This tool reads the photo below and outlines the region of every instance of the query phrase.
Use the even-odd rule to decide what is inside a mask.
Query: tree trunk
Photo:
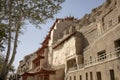
[[[9,26],[8,33],[8,43],[6,55],[5,60],[3,65],[2,70],[0,77],[0,80],[6,80],[7,79],[7,75],[9,71],[8,66],[8,61],[10,56],[11,50],[11,42],[12,36],[11,38],[12,34],[12,29],[11,31],[12,25],[12,17],[11,13],[12,9],[12,0],[8,1],[11,2],[6,6],[9,6],[9,11],[10,11],[8,15],[9,17],[9,23],[8,28]],[[6,4],[6,0],[5,3],[3,4]]]
[[[16,27],[14,39],[14,43],[12,55],[8,64],[6,71],[5,79],[3,80],[7,80],[7,75],[9,72],[10,68],[12,65],[14,61],[16,53],[18,40],[19,34],[21,27],[21,18],[22,20],[21,14],[16,20],[15,27]]]
[[[10,54],[11,44],[11,27],[10,27],[9,28],[9,32],[8,45],[6,56],[2,69],[1,75],[0,76],[0,80],[5,80],[6,75],[5,77],[6,74],[7,76],[7,70],[8,62]],[[10,23],[9,26],[12,26],[11,25]],[[9,22],[11,23],[11,21]]]
[[[14,44],[12,56],[8,65],[9,66],[8,69],[10,69],[10,67],[13,63],[15,58],[17,47],[18,39],[21,26],[21,22],[22,18],[21,9],[19,13],[20,13],[20,14],[18,18],[16,18],[16,22],[15,27],[16,27],[15,34],[15,39],[14,37],[15,41],[14,39]]]

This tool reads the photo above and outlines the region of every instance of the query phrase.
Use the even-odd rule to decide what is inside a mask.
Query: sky
[[[74,16],[74,17],[79,19],[83,17],[85,14],[89,14],[93,8],[95,8],[99,6],[106,1],[104,0],[67,0],[63,3],[62,4],[62,9],[58,12],[59,13],[55,15],[55,19],[49,20],[46,24],[42,25],[44,24],[41,25],[42,29],[36,29],[33,25],[27,24],[26,24],[24,29],[23,30],[24,34],[21,34],[19,38],[19,40],[17,52],[15,60],[13,65],[14,65],[17,70],[18,64],[19,66],[19,61],[23,59],[25,55],[26,55],[30,54],[34,52],[39,48],[41,47],[41,44],[42,42],[45,38],[49,31],[50,27],[52,27],[53,24],[56,18],[64,18],[70,16]]]

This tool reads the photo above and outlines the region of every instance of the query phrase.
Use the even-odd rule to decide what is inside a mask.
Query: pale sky
[[[54,20],[50,20],[50,21],[45,24],[47,25],[41,25],[42,27],[42,29],[37,29],[33,26],[28,24],[25,25],[26,29],[22,30],[24,31],[24,35],[23,33],[19,38],[20,42],[19,41],[16,57],[14,63],[15,68],[17,68],[19,64],[19,61],[23,59],[25,55],[26,55],[30,54],[34,52],[39,48],[40,48],[41,44],[48,32],[50,27],[52,27],[53,23],[54,23],[55,19]],[[85,15],[86,13],[90,13],[92,9],[97,7],[106,1],[104,0],[67,0],[62,4],[62,8],[56,16],[55,14],[55,18],[63,18],[69,16],[74,16],[74,17],[79,19]]]

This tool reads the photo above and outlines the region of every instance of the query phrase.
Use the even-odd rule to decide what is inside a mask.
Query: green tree
[[[1,53],[0,55],[0,73],[1,73],[4,60],[4,57]]]
[[[7,28],[5,24],[0,24],[0,51],[3,51],[5,48],[5,44],[7,41]]]
[[[1,73],[3,65],[5,59],[3,54],[0,53],[0,73]],[[15,69],[15,67],[13,65],[11,66],[9,71],[14,73]]]
[[[8,36],[7,41],[7,46],[6,55],[2,70],[0,77],[0,80],[6,80],[8,72],[9,72],[10,68],[10,67],[12,64],[15,58],[17,48],[18,38],[22,28],[23,28],[23,22],[27,21],[26,20],[30,22],[31,23],[36,25],[36,27],[39,27],[40,24],[45,23],[47,19],[53,18],[53,15],[57,13],[61,8],[60,4],[65,1],[63,0],[0,0],[0,24],[3,24],[7,25],[7,33],[8,31],[7,36]]]

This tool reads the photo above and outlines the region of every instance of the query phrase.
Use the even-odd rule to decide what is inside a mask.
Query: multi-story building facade
[[[48,45],[47,47],[49,37],[47,36],[45,40],[43,41],[42,46],[41,48],[40,48],[36,51],[37,57],[35,58],[34,59],[32,62],[33,65],[32,70],[31,72],[25,72],[22,76],[22,80],[52,80],[52,76],[56,75],[55,74],[55,70],[54,70],[49,66],[48,61],[48,55],[47,57],[48,53]]]
[[[17,71],[17,74],[21,75],[25,73],[23,72],[31,72],[33,67],[32,61],[33,61],[35,57],[36,59],[36,54],[35,53],[31,53],[33,54],[26,55],[23,60],[20,61],[19,64]]]
[[[55,61],[55,57],[56,59],[56,55],[58,57],[60,59],[60,56],[58,56],[56,54],[54,51],[56,49],[53,49],[53,45],[57,45],[55,44],[59,41],[58,40],[62,38],[65,30],[71,27],[69,26],[74,24],[73,23],[76,21],[74,18],[71,17],[69,18],[70,17],[63,19],[56,19],[56,20],[45,39],[42,43],[41,49],[40,47],[35,53],[37,56],[31,61],[33,66],[32,65],[32,69],[31,72],[27,71],[23,71],[22,75],[20,76],[22,76],[22,80],[45,80],[43,79],[52,80],[63,80],[65,76],[65,72],[64,71],[65,67],[64,64],[65,60],[63,58],[60,62],[61,62],[59,66],[58,64],[59,62],[58,62],[59,60]],[[20,65],[18,68],[19,69],[21,69]],[[23,60],[22,63],[20,60],[20,64],[22,64]],[[24,62],[26,63],[25,60]],[[59,30],[60,28],[60,32]],[[19,71],[18,73],[20,73]],[[62,57],[62,54],[61,55]],[[55,56],[52,55],[55,55]]]
[[[76,58],[76,61],[74,58],[70,59],[66,57],[69,60],[66,60],[67,68],[69,68],[72,63],[73,62],[76,66],[72,66],[72,68],[68,69],[68,71],[66,73],[66,80],[120,80],[120,76],[119,78],[120,73],[119,68],[120,70],[120,63],[119,65],[120,59],[119,61],[120,53],[120,15],[120,1],[118,0],[113,0],[115,1],[109,0],[107,0],[104,4],[99,7],[95,9],[93,9],[92,13],[84,16],[83,20],[82,18],[81,20],[78,25],[79,25],[79,29],[77,28],[78,31],[83,34],[83,41],[80,43],[77,44],[83,44],[83,52],[81,53],[83,58],[83,62],[81,63],[76,63],[78,62]],[[79,59],[78,59],[79,61],[81,60]],[[80,66],[77,66],[78,64]],[[79,48],[81,47],[76,47]],[[71,59],[71,63],[70,61]]]
[[[63,49],[60,49],[64,46],[61,46],[61,48],[55,48],[58,47],[59,43],[61,44],[62,39],[64,36],[65,30],[68,30],[68,31],[65,32],[67,33],[69,32],[69,29],[76,21],[77,20],[72,17],[66,17],[68,18],[61,19],[57,19],[53,25],[50,31],[50,35],[49,33],[50,37],[48,45],[49,47],[48,60],[48,61],[51,66],[51,68],[53,68],[56,72],[56,76],[55,74],[54,79],[51,80],[63,80],[65,76],[65,70],[64,72],[65,68],[65,54],[63,53]]]
[[[30,74],[28,75],[33,77],[31,77],[26,79],[24,77],[24,80],[120,80],[120,58],[120,8],[120,0],[106,0],[106,2],[102,5],[92,10],[91,14],[86,14],[82,19],[78,20],[73,18],[74,17],[69,17],[62,19],[56,19],[56,20],[42,44],[42,47],[36,51],[37,56],[32,62],[33,66],[32,67],[32,72],[30,72],[24,75]]]

